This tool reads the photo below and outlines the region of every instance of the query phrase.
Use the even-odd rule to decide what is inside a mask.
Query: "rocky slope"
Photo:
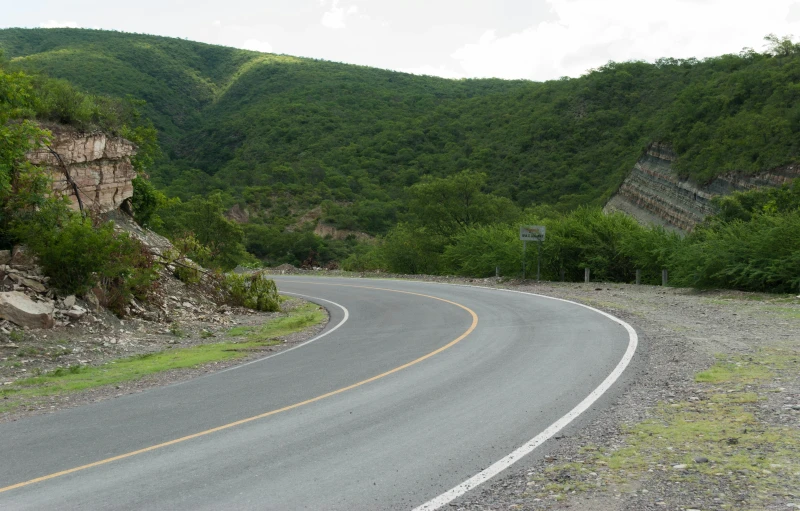
[[[639,159],[614,196],[609,200],[604,209],[606,212],[619,211],[629,214],[642,223],[660,225],[683,232],[689,232],[708,215],[715,212],[711,199],[716,196],[768,186],[780,186],[800,176],[800,166],[792,165],[751,175],[735,172],[723,174],[706,184],[697,184],[687,179],[680,179],[672,167],[676,155],[668,145],[653,142],[648,148],[645,154]]]

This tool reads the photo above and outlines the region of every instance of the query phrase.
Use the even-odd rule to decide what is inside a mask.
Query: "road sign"
[[[527,241],[533,241],[538,242],[537,259],[537,281],[540,281],[541,257],[541,245],[545,238],[546,226],[520,226],[520,238],[523,242],[522,273],[523,280],[525,279],[526,273],[526,257]]]
[[[544,226],[520,226],[520,240],[525,241],[544,241],[545,237],[546,227]]]

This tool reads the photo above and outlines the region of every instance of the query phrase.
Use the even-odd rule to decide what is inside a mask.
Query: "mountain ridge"
[[[186,198],[222,189],[229,205],[237,203],[265,213],[253,220],[286,227],[293,222],[293,211],[307,211],[326,202],[351,204],[349,220],[336,226],[381,234],[406,213],[406,189],[424,178],[450,176],[467,169],[487,174],[487,191],[510,199],[521,207],[547,203],[564,212],[584,204],[600,206],[613,194],[652,140],[670,141],[678,154],[675,171],[700,183],[729,170],[756,172],[797,161],[800,150],[800,107],[794,85],[800,78],[800,56],[792,43],[764,53],[746,52],[703,60],[665,58],[654,63],[612,62],[579,78],[541,82],[497,80],[450,80],[304,58],[261,53],[164,37],[78,29],[0,29],[0,45],[15,68],[65,79],[90,92],[147,100],[144,110],[159,130],[165,157],[149,171],[155,184],[170,195]],[[382,203],[389,221],[379,225],[367,222],[366,206]]]

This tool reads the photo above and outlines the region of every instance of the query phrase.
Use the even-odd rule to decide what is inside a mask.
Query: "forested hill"
[[[147,100],[145,111],[159,130],[165,157],[150,171],[154,182],[171,194],[185,197],[222,188],[232,201],[245,202],[254,210],[268,211],[272,221],[285,220],[326,200],[351,206],[337,218],[347,226],[380,234],[403,214],[405,189],[426,175],[445,176],[466,169],[487,173],[489,190],[523,205],[546,203],[567,210],[581,204],[599,204],[614,191],[649,141],[658,140],[671,144],[680,157],[675,167],[701,181],[728,170],[756,171],[796,161],[800,147],[800,55],[796,44],[775,38],[765,53],[750,51],[700,61],[663,59],[655,63],[611,63],[580,78],[544,82],[489,80],[447,80],[335,63],[253,52],[161,37],[79,29],[0,29],[0,47],[13,68],[60,77],[90,92]]]

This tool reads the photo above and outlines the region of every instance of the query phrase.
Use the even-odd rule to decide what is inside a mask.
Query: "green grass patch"
[[[232,328],[227,334],[233,337],[244,337],[249,341],[262,341],[284,336],[300,331],[323,322],[327,317],[324,311],[317,304],[306,303],[295,309],[288,315],[274,319],[263,325],[257,326],[241,326]]]
[[[239,341],[208,344],[187,348],[171,349],[157,353],[140,355],[114,361],[95,367],[78,365],[65,368],[58,368],[46,374],[20,380],[0,388],[0,398],[32,398],[82,390],[136,380],[148,375],[175,369],[193,368],[213,362],[225,361],[244,357],[250,354],[281,343],[276,337],[300,331],[326,320],[326,315],[314,304],[305,304],[289,312],[286,316],[271,320],[254,331],[245,333],[246,339]]]
[[[773,376],[773,373],[768,366],[754,364],[741,361],[720,361],[707,370],[700,372],[695,376],[695,380],[699,382],[710,383],[750,383],[767,379]]]
[[[1,404],[0,405],[0,413],[4,413],[12,411],[19,406],[19,403],[15,401],[6,401]]]
[[[698,382],[717,384],[727,383],[738,384],[750,384],[766,380],[773,377],[776,371],[791,369],[800,369],[800,355],[794,349],[778,348],[763,348],[752,355],[731,355],[718,357],[718,361],[710,368],[697,374],[694,379]]]

